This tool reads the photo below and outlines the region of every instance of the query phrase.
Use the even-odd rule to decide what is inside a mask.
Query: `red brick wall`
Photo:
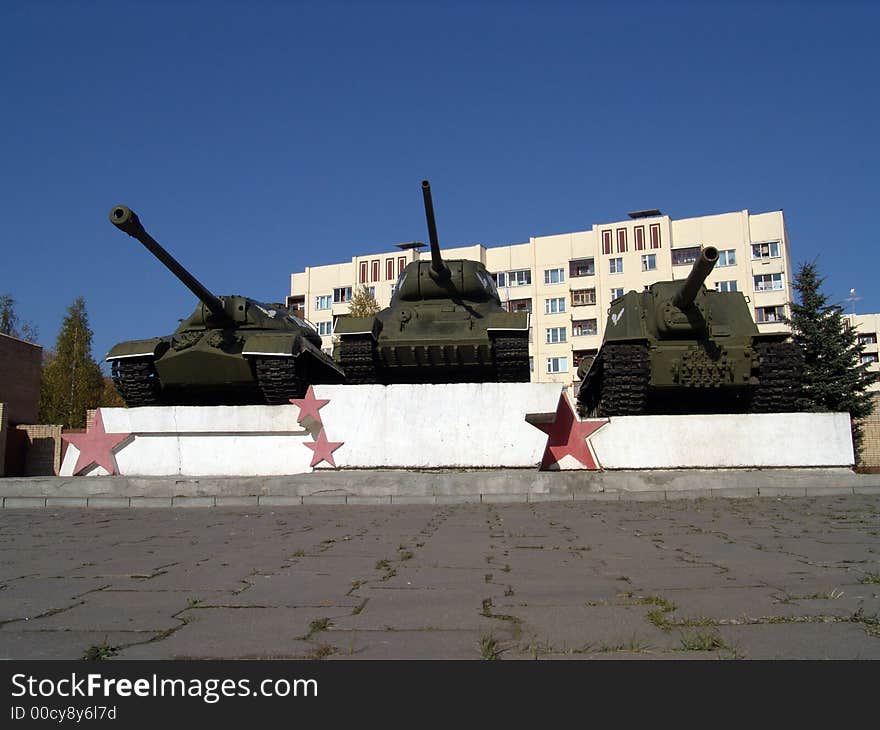
[[[42,350],[40,346],[0,334],[0,401],[8,405],[8,422],[10,426],[23,423],[35,423],[38,419],[38,407]]]

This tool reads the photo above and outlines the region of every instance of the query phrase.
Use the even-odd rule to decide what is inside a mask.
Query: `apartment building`
[[[753,214],[747,210],[675,220],[655,209],[630,213],[626,219],[593,225],[589,230],[530,238],[527,243],[488,247],[478,244],[443,249],[444,258],[480,260],[494,276],[503,305],[511,311],[531,312],[530,353],[533,382],[574,382],[579,361],[600,348],[609,304],[628,290],[641,290],[655,281],[686,278],[702,247],[710,245],[719,249],[719,261],[706,283],[719,291],[742,291],[760,331],[786,331],[781,319],[792,296],[789,245],[782,211]],[[430,255],[423,243],[400,244],[387,252],[355,256],[349,262],[313,267],[291,275],[291,293],[287,300],[315,324],[324,339],[323,347],[330,352],[335,317],[347,313],[353,290],[362,283],[370,289],[381,308],[389,305],[397,277],[408,262]]]
[[[864,347],[862,358],[862,363],[868,364],[869,371],[880,372],[880,354],[878,354],[878,333],[880,333],[880,314],[866,314],[862,315],[850,314],[844,317],[849,326],[856,329],[858,340]],[[880,382],[875,382],[869,390],[880,393]]]

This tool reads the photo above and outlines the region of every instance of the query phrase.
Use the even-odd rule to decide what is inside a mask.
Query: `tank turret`
[[[314,327],[283,305],[262,303],[240,295],[216,296],[188,271],[149,234],[131,208],[119,205],[111,210],[109,217],[114,226],[138,240],[200,300],[199,307],[169,336],[118,343],[107,355],[114,383],[128,406],[191,404],[195,405],[282,404],[303,395],[310,383],[341,383],[345,373],[321,348],[322,339]]]
[[[415,260],[406,265],[394,285],[390,306],[371,317],[340,316],[334,332],[337,338],[334,355],[345,371],[348,383],[381,383],[420,382],[424,383],[526,381],[530,379],[528,348],[529,313],[509,313],[501,303],[494,281],[482,262],[464,259],[444,260],[440,251],[430,184],[424,179],[421,185],[430,243],[431,261]]]

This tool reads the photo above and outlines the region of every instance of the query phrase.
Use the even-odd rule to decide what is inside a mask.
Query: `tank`
[[[640,292],[630,291],[611,303],[602,344],[594,359],[582,362],[579,368],[578,409],[581,415],[604,416],[662,413],[793,412],[800,390],[803,359],[800,349],[788,340],[787,333],[760,333],[742,292],[719,292],[707,289],[704,283],[719,258],[715,247],[704,247],[685,281],[660,281]]]
[[[529,313],[508,313],[502,305],[493,279],[481,262],[469,260],[443,260],[440,251],[430,185],[427,179],[421,183],[432,258],[410,262],[398,277],[389,307],[370,317],[340,316],[335,327],[334,357],[345,371],[348,383],[383,383],[526,382],[530,379],[528,345]]]
[[[267,304],[239,295],[215,296],[148,234],[134,212],[125,206],[115,206],[110,213],[110,220],[117,228],[138,240],[178,278],[200,300],[196,309],[168,336],[119,343],[112,348],[105,359],[110,362],[113,382],[128,406],[181,405],[285,404],[291,398],[301,397],[310,383],[341,383],[345,375],[332,358],[321,350],[321,338],[315,328],[286,306],[278,303]]]

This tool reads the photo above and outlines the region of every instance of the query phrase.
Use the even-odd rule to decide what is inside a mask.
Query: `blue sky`
[[[817,258],[831,298],[846,305],[851,286],[858,291],[857,312],[880,312],[878,215],[880,157],[877,42],[880,4],[864,2],[422,2],[5,2],[0,5],[0,247],[0,292],[14,296],[19,316],[38,325],[41,345],[52,346],[66,309],[78,294],[86,298],[98,360],[115,342],[170,333],[195,301],[138,243],[112,228],[106,214],[117,202],[131,205],[154,236],[214,292],[283,301],[291,272],[426,236],[418,181],[431,179],[442,244],[506,244],[622,218],[628,211],[656,207],[676,218],[738,210],[784,210],[795,263]]]

